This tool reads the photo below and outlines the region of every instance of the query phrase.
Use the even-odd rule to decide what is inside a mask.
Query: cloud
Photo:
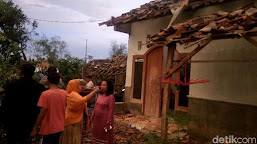
[[[64,0],[60,1],[56,0],[48,0],[44,1],[52,4],[57,5],[78,11],[84,14],[92,17],[101,18],[109,18],[112,16],[117,16],[121,15],[121,14],[129,11],[132,9],[140,7],[140,5],[141,5],[150,1],[151,0],[74,0]]]
[[[74,1],[70,0],[64,0],[60,1],[56,0],[14,0],[14,3],[19,5],[27,16],[30,18],[43,19],[41,20],[64,21],[84,21],[102,19],[108,19],[112,16],[117,16],[134,8],[136,8],[140,5],[146,2],[148,2],[151,0],[106,0],[78,0]],[[109,27],[103,26],[99,27],[97,22],[90,22],[77,24],[57,23],[43,22],[39,21],[37,32],[42,33],[49,37],[55,36],[56,35],[61,37],[61,39],[66,41],[68,45],[69,50],[73,56],[81,58],[85,56],[86,39],[88,39],[88,55],[91,55],[95,58],[107,58],[108,56],[111,41],[115,40],[119,42],[126,43],[128,42],[128,35],[123,33],[117,32],[113,30],[113,27]]]
[[[27,4],[30,6],[38,7],[47,8],[46,6],[39,4]]]

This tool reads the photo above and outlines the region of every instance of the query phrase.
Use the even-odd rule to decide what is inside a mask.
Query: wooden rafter
[[[205,46],[211,42],[213,40],[209,37],[208,37],[202,41],[198,46],[196,49],[195,49],[190,53],[182,60],[175,66],[166,72],[166,77],[165,75],[166,80],[168,78],[177,70],[192,57],[205,47]]]
[[[213,40],[230,39],[238,38],[238,39],[243,37],[244,36],[252,37],[257,36],[257,31],[244,31],[246,32],[236,33],[232,33],[220,34],[210,35],[211,39]],[[199,39],[200,38],[177,38],[179,39],[174,38],[171,36],[169,37],[167,37],[166,40],[167,41],[166,44],[167,45],[173,42],[178,42],[182,43],[189,42],[193,42],[193,43],[189,45],[191,46],[195,44],[198,44],[200,40],[201,42],[203,38],[204,40],[205,38],[203,37]],[[186,48],[189,46],[184,47]]]
[[[247,35],[245,35],[244,38],[249,42],[255,46],[257,47],[257,41],[251,37]]]
[[[222,60],[190,60],[190,63],[219,63],[234,62],[257,62],[257,59],[224,59]],[[178,62],[176,63],[180,62],[180,60],[176,60],[172,62]]]

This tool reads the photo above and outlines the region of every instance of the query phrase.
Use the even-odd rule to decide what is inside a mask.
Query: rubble
[[[97,73],[101,74],[103,76],[114,76],[114,75],[126,73],[126,70],[127,56],[119,55],[120,56],[116,56],[111,59],[103,60],[101,62],[91,61],[85,66],[86,71],[90,74]]]
[[[148,48],[156,44],[162,44],[166,45],[173,41],[181,43],[188,43],[196,41],[205,38],[209,36],[225,34],[238,34],[249,31],[257,26],[257,10],[253,4],[250,6],[244,7],[232,12],[228,12],[220,11],[213,15],[197,17],[182,23],[179,23],[171,26],[167,29],[163,29],[160,33],[152,36],[148,44]]]
[[[155,0],[140,6],[140,8],[133,9],[129,12],[125,13],[120,16],[116,17],[112,17],[110,20],[103,22],[98,25],[102,26],[101,25],[113,26],[115,25],[129,23],[137,21],[146,20],[161,17],[165,16],[172,15],[171,11],[170,10],[170,6],[183,0]],[[203,6],[206,6],[219,3],[226,1],[230,1],[228,0],[195,0],[192,2],[189,0],[189,3],[186,9],[196,9]]]
[[[121,143],[127,144],[131,143],[132,144],[139,144],[152,143],[154,142],[148,139],[150,136],[153,141],[153,137],[157,139],[160,143],[160,130],[156,130],[156,129],[160,129],[160,119],[156,118],[152,118],[147,116],[142,115],[124,114],[117,114],[116,116],[115,114],[114,125],[114,143],[117,144],[123,144]],[[180,142],[176,141],[178,140],[177,135],[176,126],[172,124],[169,124],[169,134],[168,141],[170,141],[166,143],[173,144],[181,143],[186,144],[196,144],[203,143],[198,140],[194,139],[193,139],[187,135],[185,130],[181,130],[180,135]],[[89,144],[91,143],[92,133],[92,129],[90,128],[83,132],[82,137],[82,144]],[[140,127],[143,123],[147,126],[145,127]],[[149,135],[150,132],[153,135]]]
[[[135,128],[132,128],[127,126],[114,123],[114,143],[117,144],[125,143],[130,142],[133,144],[143,144],[145,142],[145,138],[143,137],[146,135]],[[92,134],[92,130],[90,127],[84,134],[83,132],[82,144],[90,144],[91,142]]]

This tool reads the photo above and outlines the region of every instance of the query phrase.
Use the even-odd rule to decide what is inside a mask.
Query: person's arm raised
[[[82,98],[84,100],[87,102],[94,94],[100,91],[100,90],[97,86],[94,90],[87,95]]]

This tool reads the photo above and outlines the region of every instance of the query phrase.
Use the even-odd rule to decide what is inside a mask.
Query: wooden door
[[[163,47],[159,47],[152,50],[147,53],[146,52],[145,59],[146,59],[145,66],[145,76],[144,80],[145,80],[144,99],[144,114],[148,116],[158,117],[160,116],[161,108],[161,80],[163,65]]]

